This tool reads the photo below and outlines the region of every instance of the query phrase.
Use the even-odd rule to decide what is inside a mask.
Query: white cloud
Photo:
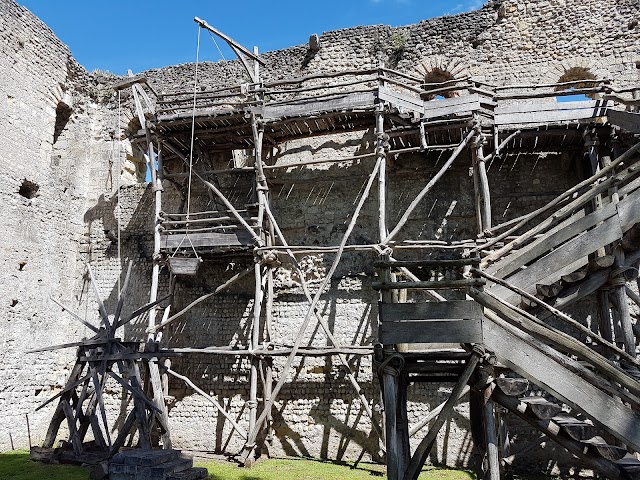
[[[449,14],[453,14],[471,11],[480,9],[484,4],[486,0],[466,0],[466,1],[458,3],[452,8]]]

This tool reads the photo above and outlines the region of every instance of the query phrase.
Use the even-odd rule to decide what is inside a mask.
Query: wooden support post
[[[250,349],[257,349],[259,345],[261,308],[263,296],[261,267],[259,263],[255,263],[255,289],[253,315],[251,328]],[[249,409],[249,431],[256,429],[257,408],[258,404],[257,399],[257,395],[259,372],[259,359],[255,356],[251,357],[250,378],[250,389],[248,405]]]
[[[482,353],[478,350],[474,349],[472,354],[465,369],[451,393],[440,414],[432,427],[417,447],[412,457],[409,465],[402,480],[417,480],[421,470],[435,442],[438,433],[450,415],[461,393],[479,362],[480,362]]]
[[[299,349],[305,332],[310,322],[312,315],[320,318],[316,310],[316,306],[321,296],[335,272],[344,251],[347,242],[354,228],[365,201],[368,197],[374,181],[379,172],[380,164],[379,158],[374,168],[369,177],[368,181],[356,207],[350,222],[344,234],[336,256],[331,266],[324,279],[319,287],[317,292],[311,301],[304,319],[300,326],[296,336],[292,350],[288,357],[280,377],[273,390],[271,399],[266,403],[264,411],[260,415],[256,423],[256,428],[249,432],[249,437],[245,445],[243,456],[243,461],[246,461],[254,447],[256,438],[258,433],[257,427],[261,425],[272,406],[286,379],[287,372],[291,367]],[[271,221],[275,223],[270,210],[267,210]],[[366,408],[370,411],[370,407],[367,404]],[[361,398],[364,394],[360,394]]]
[[[484,477],[488,480],[499,480],[500,476],[500,468],[498,448],[498,441],[495,420],[494,404],[491,399],[487,399],[484,404],[483,413],[486,438],[486,446],[488,462],[488,475]]]
[[[387,356],[385,360],[387,363],[382,368],[383,391],[385,423],[385,434],[386,454],[387,476],[388,480],[401,480],[403,472],[399,469],[401,464],[397,424],[398,406],[398,378],[400,374],[399,370],[390,363],[393,361],[393,356]]]
[[[626,279],[624,275],[625,263],[625,255],[623,250],[618,244],[614,250],[614,272],[619,272],[613,279],[616,285],[613,292],[617,305],[617,310],[619,314],[623,337],[624,349],[629,355],[636,356],[635,340],[635,336],[633,332],[633,326],[631,318],[625,289]]]
[[[410,461],[411,454],[409,436],[409,426],[407,408],[409,379],[408,374],[401,372],[398,381],[398,395],[396,424],[398,448],[397,447],[398,463],[398,467],[400,472],[406,471]]]
[[[477,120],[474,126],[475,136],[473,142],[472,155],[472,159],[474,171],[474,186],[477,181],[476,202],[476,212],[479,212],[479,219],[478,223],[481,228],[479,234],[491,228],[491,206],[489,185],[483,149],[483,145],[485,142],[485,138],[481,131],[481,128]]]
[[[424,197],[433,187],[437,182],[446,172],[454,161],[467,145],[475,133],[475,131],[471,130],[456,148],[442,167],[432,178],[411,203],[393,230],[387,236],[382,243],[386,244],[392,240],[399,232],[406,223],[413,211]]]
[[[380,102],[376,105],[375,118],[376,155],[380,161],[380,169],[378,177],[379,215],[378,222],[379,238],[382,243],[388,234],[386,219],[386,161],[384,123],[384,103],[381,99],[377,101]],[[383,78],[384,73],[382,69],[384,65],[379,65],[378,80],[379,88],[384,86]]]
[[[610,343],[613,344],[614,340],[611,320],[611,316],[608,292],[607,290],[598,290],[597,294],[598,316],[599,334]]]

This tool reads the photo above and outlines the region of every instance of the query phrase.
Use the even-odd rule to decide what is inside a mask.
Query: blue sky
[[[198,16],[248,48],[257,45],[262,52],[306,43],[310,34],[359,25],[385,24],[395,26],[416,23],[424,19],[476,9],[482,6],[483,0],[317,0],[313,1],[273,0],[245,0],[232,2],[227,0],[137,0],[16,0],[43,20],[70,49],[75,58],[89,71],[100,69],[123,75],[129,68],[136,72],[152,68],[193,61],[195,57],[197,29],[192,17]],[[208,34],[202,38],[201,59],[215,61],[222,58]],[[217,41],[225,58],[235,58],[223,42]]]

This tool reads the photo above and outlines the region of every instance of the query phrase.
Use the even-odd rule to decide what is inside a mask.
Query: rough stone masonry
[[[142,179],[145,167],[128,143],[135,125],[131,99],[124,95],[121,117],[111,83],[116,79],[106,73],[87,73],[43,22],[12,0],[0,0],[0,225],[0,451],[28,446],[26,418],[28,414],[33,445],[43,440],[52,408],[34,412],[36,406],[60,390],[74,361],[73,349],[27,355],[30,348],[75,341],[92,333],[69,317],[49,299],[59,300],[92,321],[97,321],[96,306],[85,272],[87,262],[93,266],[102,296],[112,311],[125,261],[134,260],[132,291],[126,307],[128,313],[149,300],[152,246],[152,193]],[[323,33],[312,49],[306,44],[260,55],[267,62],[261,73],[265,81],[322,72],[376,67],[381,60],[399,71],[426,77],[436,71],[459,77],[469,76],[494,85],[558,82],[568,70],[579,68],[596,78],[612,79],[619,88],[638,84],[640,77],[640,16],[637,0],[536,0],[525,2],[493,0],[477,11],[423,21],[406,27],[366,26]],[[363,410],[337,363],[331,357],[300,360],[276,403],[271,453],[341,459],[378,458],[379,443]],[[281,175],[273,204],[290,243],[327,245],[338,243],[366,168],[317,167],[328,181],[311,184],[303,173]],[[558,153],[524,155],[491,175],[495,215],[508,220],[536,208],[577,182],[581,174],[576,163],[561,162]],[[369,258],[351,253],[332,278],[333,291],[320,303],[320,310],[329,313],[336,338],[347,344],[368,345],[375,341],[376,301]],[[252,285],[249,281],[189,312],[163,339],[164,346],[246,345],[252,306]],[[474,235],[473,187],[468,156],[452,167],[407,227],[415,238],[456,240]],[[170,381],[170,418],[174,447],[192,450],[237,451],[244,442],[211,404],[178,381]],[[174,361],[173,368],[191,377],[204,391],[213,392],[242,426],[247,426],[248,362],[232,356],[189,355]],[[272,153],[282,162],[353,155],[370,147],[375,138],[372,130],[289,142]],[[272,342],[288,345],[307,308],[295,275],[284,267],[277,275]],[[468,421],[468,406],[464,401],[440,436],[434,462],[455,465],[467,464],[472,452]],[[397,218],[431,175],[417,154],[391,176],[389,188],[390,218]],[[186,90],[193,78],[193,64],[184,64],[143,72],[158,93]],[[215,286],[228,265],[214,262],[196,280],[179,282],[176,288],[176,310]],[[423,383],[410,390],[410,421],[415,421],[446,398],[449,387]],[[240,63],[233,61],[200,64],[203,85],[214,88],[244,81]],[[368,398],[378,404],[378,389],[370,358],[362,357],[353,366]],[[373,240],[378,210],[372,205],[365,208],[353,238],[363,243]],[[308,281],[321,279],[332,259],[313,254],[303,261]],[[129,339],[145,339],[145,323],[141,321],[122,332]],[[114,384],[108,404],[113,418],[119,414],[119,391]],[[207,207],[206,191],[196,184],[193,195],[197,205]],[[169,291],[169,275],[163,270],[160,279],[160,296]],[[221,179],[225,192],[242,192],[242,186]],[[166,208],[177,207],[182,199],[177,192]],[[117,136],[119,122],[127,133],[122,139]],[[557,179],[551,186],[544,178]]]

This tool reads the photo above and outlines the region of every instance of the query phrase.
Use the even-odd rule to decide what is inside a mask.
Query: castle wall
[[[98,103],[93,79],[71,56],[68,50],[42,22],[25,9],[8,0],[1,0],[0,7],[0,170],[0,304],[0,394],[0,451],[28,445],[25,413],[29,415],[34,443],[42,439],[52,412],[50,407],[35,413],[34,408],[60,389],[69,373],[75,352],[69,349],[28,355],[27,350],[50,345],[76,341],[92,332],[73,320],[51,301],[51,296],[94,320],[93,308],[82,312],[92,294],[82,276],[86,254],[104,233],[90,232],[87,221],[92,206],[105,200],[110,191],[106,185],[111,155],[111,139],[108,124],[116,120]],[[113,287],[111,281],[102,285],[105,291]]]
[[[124,161],[128,142],[114,143],[117,105],[105,79],[90,75],[74,62],[65,46],[35,17],[9,0],[0,0],[0,129],[5,137],[0,144],[0,195],[3,199],[0,272],[0,330],[4,332],[0,354],[0,411],[9,412],[0,426],[0,450],[27,446],[24,414],[29,412],[34,443],[43,437],[52,409],[33,414],[36,405],[59,390],[73,362],[73,350],[25,355],[26,349],[78,339],[91,333],[69,318],[48,300],[52,295],[97,322],[91,291],[84,275],[84,262],[91,262],[109,311],[117,300],[117,285],[129,259],[135,263],[125,314],[147,302],[150,290],[152,243],[152,193],[146,184],[128,185],[114,198],[120,160]],[[617,87],[638,83],[640,59],[640,30],[635,0],[551,0],[530,2],[492,1],[481,10],[398,28],[383,26],[359,27],[321,34],[321,49],[314,53],[304,45],[261,55],[267,65],[260,71],[265,81],[329,71],[377,67],[379,61],[412,75],[422,75],[436,67],[458,76],[470,76],[494,84],[557,82],[567,68],[586,67],[598,78],[612,78]],[[378,458],[379,442],[336,357],[298,360],[276,404],[271,453],[355,460],[364,448],[366,458]],[[269,174],[274,212],[290,244],[337,245],[374,161],[364,160],[354,165],[333,164]],[[488,165],[495,223],[532,211],[577,182],[583,175],[579,157],[567,165],[556,153],[505,157]],[[369,287],[373,277],[370,253],[347,253],[320,305],[340,343],[366,345],[376,340],[378,295]],[[247,346],[254,287],[251,277],[191,311],[163,333],[163,347]],[[474,237],[476,231],[470,156],[462,155],[415,212],[402,237],[425,240],[455,240]],[[237,452],[244,442],[213,407],[178,380],[170,380],[170,423],[176,448]],[[219,355],[191,354],[173,360],[173,368],[218,398],[245,429],[248,425],[248,360]],[[389,225],[394,224],[446,155],[404,155],[388,171]],[[287,142],[274,153],[276,162],[343,157],[372,150],[372,130]],[[306,313],[306,302],[290,265],[285,263],[276,274],[272,343],[290,345]],[[172,311],[177,311],[253,261],[252,257],[206,263],[198,277],[179,279]],[[448,428],[441,432],[433,461],[462,466],[471,458],[467,402],[459,405]],[[144,72],[157,91],[190,90],[194,65],[185,64]],[[245,81],[241,66],[234,61],[200,64],[201,83],[209,88]],[[447,386],[421,385],[410,387],[409,420],[414,421],[446,398]],[[352,243],[374,243],[377,239],[377,193],[375,187],[352,235]],[[352,363],[368,399],[379,402],[376,376],[370,357],[355,358]],[[333,255],[308,255],[303,262],[313,289],[328,269]],[[249,195],[233,178],[219,177],[225,191],[241,206]],[[165,181],[164,210],[177,212],[182,199],[173,187]],[[69,104],[72,114],[54,143],[56,107]],[[145,339],[146,317],[124,328],[127,339]],[[210,206],[208,193],[195,181],[194,209]],[[39,185],[38,195],[29,200],[17,193],[24,179]],[[160,275],[160,296],[169,292],[169,275],[165,266]],[[118,255],[118,201],[121,209],[120,262]],[[285,359],[274,359],[275,374],[280,374]],[[319,331],[313,344],[327,344]],[[355,431],[345,428],[358,422]]]

